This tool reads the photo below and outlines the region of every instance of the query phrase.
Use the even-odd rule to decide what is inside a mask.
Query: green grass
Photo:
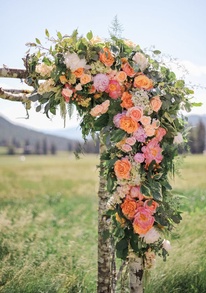
[[[0,156],[0,293],[96,293],[97,257],[97,209],[98,171],[97,167],[99,160],[97,156],[91,155],[82,156],[80,160],[76,160],[74,155],[60,154],[56,156],[27,156],[25,161],[19,156]],[[205,221],[206,203],[206,183],[205,179],[206,167],[206,156],[189,156],[185,159],[181,174],[173,181],[174,192],[182,196],[183,221],[174,231],[171,238],[172,249],[166,263],[161,259],[157,259],[155,268],[150,271],[145,293],[206,293],[206,261],[205,257],[206,251],[205,241],[206,229]]]
[[[183,220],[176,228],[172,234],[170,240],[172,245],[172,249],[166,262],[163,262],[162,259],[157,259],[155,268],[148,273],[148,281],[146,287],[145,293],[206,293],[206,261],[205,257],[206,253],[205,239],[206,231],[205,219],[206,207],[206,182],[205,178],[206,170],[206,156],[200,156],[194,155],[186,157],[181,172],[181,176],[177,176],[173,182],[174,192],[183,196],[181,206],[183,213]]]
[[[92,156],[88,156],[78,160],[71,156],[64,155],[56,157],[38,157],[28,156],[24,162],[17,157],[2,157],[0,163],[0,194],[1,198],[0,215],[1,234],[0,241],[0,292],[16,293],[45,292],[95,292],[96,285],[97,233],[97,202],[98,172],[96,167],[99,158]]]

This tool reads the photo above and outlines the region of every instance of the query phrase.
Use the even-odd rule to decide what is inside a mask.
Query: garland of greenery
[[[111,195],[108,205],[108,214],[112,219],[112,234],[116,241],[117,258],[126,259],[131,250],[144,259],[145,266],[150,267],[156,254],[161,254],[165,260],[169,249],[169,242],[165,238],[165,233],[172,230],[175,224],[179,223],[181,219],[177,198],[172,195],[172,188],[169,182],[169,175],[175,172],[174,161],[178,154],[178,144],[186,142],[185,127],[185,119],[180,114],[180,110],[190,111],[193,105],[190,100],[193,91],[186,87],[183,80],[177,80],[175,74],[162,63],[156,61],[155,56],[161,53],[158,49],[152,52],[153,58],[130,41],[113,37],[109,40],[94,38],[91,31],[84,37],[78,37],[78,32],[74,31],[71,36],[63,36],[58,31],[57,39],[51,38],[47,29],[46,36],[52,45],[48,48],[43,47],[39,39],[27,45],[36,48],[35,53],[26,55],[26,64],[29,75],[27,79],[28,84],[34,86],[35,90],[31,96],[31,100],[38,103],[36,111],[44,110],[45,114],[49,117],[50,113],[56,114],[56,109],[60,105],[61,115],[65,119],[68,112],[71,117],[74,105],[81,119],[81,127],[83,138],[101,131],[104,142],[107,147],[101,158],[104,163],[104,177],[107,182],[107,191]]]

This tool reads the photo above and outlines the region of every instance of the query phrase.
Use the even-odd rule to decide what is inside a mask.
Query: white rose
[[[144,237],[144,241],[148,244],[156,242],[160,237],[160,235],[158,231],[153,227],[144,235],[139,235],[142,237]]]
[[[169,240],[165,240],[165,238],[162,244],[163,248],[167,251],[171,250],[171,245]]]
[[[65,62],[67,68],[71,69],[71,71],[74,71],[78,69],[79,68],[85,68],[86,66],[86,62],[85,58],[80,59],[78,55],[76,53],[72,53],[68,52],[64,54]]]
[[[184,141],[181,133],[178,133],[174,138],[173,143],[175,144],[179,144],[183,142]]]
[[[134,58],[132,58],[135,63],[139,66],[141,71],[143,72],[147,67],[148,65],[148,61],[146,57],[141,53],[137,52],[133,57]]]

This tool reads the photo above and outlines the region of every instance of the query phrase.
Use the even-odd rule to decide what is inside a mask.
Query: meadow
[[[97,155],[82,155],[78,161],[73,154],[63,153],[56,156],[8,156],[0,155],[0,293],[96,293],[97,253],[97,214],[98,202],[97,198],[98,184],[98,169],[99,159]],[[183,221],[173,232],[170,239],[172,245],[172,249],[166,263],[157,258],[155,268],[147,273],[148,281],[145,287],[145,293],[155,293],[160,292],[165,293],[206,293],[206,261],[205,257],[206,251],[205,241],[206,229],[205,221],[206,207],[206,156],[188,156],[184,161],[181,172],[172,183],[174,190],[181,199],[181,208],[183,212]]]

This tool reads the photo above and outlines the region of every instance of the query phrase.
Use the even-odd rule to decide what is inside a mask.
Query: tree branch
[[[4,67],[5,68],[0,68],[0,77],[11,78],[17,78],[21,79],[26,78],[28,74],[26,70],[24,69],[15,69]]]
[[[1,88],[0,89],[0,98],[11,101],[16,101],[25,103],[29,101],[29,96],[31,95],[31,91],[27,90],[5,90]]]

